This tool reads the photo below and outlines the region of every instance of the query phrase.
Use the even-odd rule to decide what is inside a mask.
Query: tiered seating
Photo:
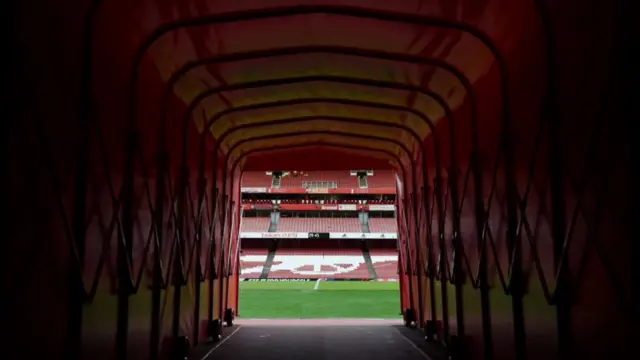
[[[393,218],[369,218],[368,221],[370,232],[377,233],[397,233],[397,220]]]
[[[264,172],[260,172],[256,171],[252,172],[250,171],[243,174],[241,187],[271,187],[272,176],[268,175]]]
[[[392,171],[386,170],[382,170],[380,171],[375,171],[373,176],[368,176],[367,179],[368,188],[396,188],[395,178]]]
[[[356,249],[339,250],[335,249],[316,249],[312,250],[278,250],[275,255],[269,275],[272,279],[303,278],[367,279],[370,277],[361,251]],[[398,279],[398,257],[395,250],[379,249],[371,249],[372,262],[378,278],[385,279]],[[243,249],[240,261],[242,278],[257,278],[261,275],[268,252],[264,249]]]
[[[268,278],[343,278],[366,279],[370,277],[361,251],[356,249],[350,250],[314,250],[281,250],[277,251]]]
[[[262,272],[265,263],[267,258],[268,251],[265,249],[242,249],[240,260],[241,278],[259,278]]]
[[[358,186],[356,176],[351,176],[348,171],[326,171],[322,172],[311,172],[300,175],[294,176],[293,172],[289,172],[289,174],[281,178],[281,188],[299,188],[303,187],[303,182],[324,181],[331,181],[336,182],[337,187],[342,188],[357,188]]]
[[[242,255],[249,256],[266,256],[268,253],[268,249],[242,249]]]
[[[397,279],[399,275],[398,274],[398,256],[396,250],[392,249],[389,250],[385,249],[371,249],[370,253],[372,260],[373,266],[376,272],[378,278],[387,279]]]
[[[358,232],[356,233],[362,232],[362,228],[359,219],[355,218],[289,218],[281,217],[278,226],[278,231],[281,232]]]
[[[241,227],[240,232],[267,232],[269,228],[271,219],[267,217],[243,217],[241,223]]]

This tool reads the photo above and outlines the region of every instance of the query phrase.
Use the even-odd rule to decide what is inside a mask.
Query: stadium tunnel
[[[9,236],[5,238],[2,319],[9,333],[2,351],[20,356],[77,359],[158,359],[176,355],[184,336],[195,350],[209,347],[207,338],[218,334],[227,308],[237,312],[238,246],[241,178],[243,171],[389,169],[396,171],[401,308],[436,347],[446,349],[453,358],[486,359],[568,359],[629,356],[633,351],[631,178],[626,119],[630,113],[629,13],[615,2],[522,0],[390,1],[268,1],[82,0],[64,1],[19,1],[13,6],[7,77],[12,96],[3,144]]]

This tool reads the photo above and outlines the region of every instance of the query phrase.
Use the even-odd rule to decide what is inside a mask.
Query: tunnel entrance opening
[[[353,318],[400,319],[397,237],[396,192],[393,173],[389,170],[275,171],[250,171],[244,173],[241,184],[240,267],[237,314],[242,318],[292,319]]]
[[[403,320],[414,318],[421,343],[423,334],[455,359],[528,359],[631,358],[634,352],[633,289],[633,200],[629,127],[623,121],[638,107],[630,99],[633,89],[630,19],[634,14],[616,2],[560,0],[359,1],[355,0],[307,1],[300,5],[284,5],[290,1],[39,0],[17,1],[8,8],[15,18],[7,24],[16,35],[8,45],[10,95],[4,157],[8,214],[3,283],[3,322],[10,333],[5,348],[27,358],[104,359],[164,359],[206,345],[218,329],[226,340],[235,327],[221,328],[222,321],[243,314],[239,284],[260,282],[240,281],[240,241],[264,240],[267,257],[273,240],[275,259],[282,250],[308,250],[291,241],[328,241],[307,228],[305,236],[241,237],[240,172],[272,169],[270,189],[281,189],[289,172],[317,171],[338,166],[355,178],[354,191],[371,188],[369,169],[395,169],[398,281]],[[306,355],[356,359],[350,349],[332,353],[331,345],[343,343],[330,329],[299,338]],[[393,359],[385,349],[388,332],[372,336],[365,332],[359,344],[373,345],[363,357]],[[255,341],[244,347],[278,359],[282,350],[264,354],[266,343]],[[305,210],[308,214],[354,212],[338,209]],[[237,358],[238,338],[233,348],[218,358]],[[335,184],[320,178],[317,188],[332,189]],[[320,336],[333,336],[333,342],[313,342]],[[319,288],[334,283],[319,277]]]

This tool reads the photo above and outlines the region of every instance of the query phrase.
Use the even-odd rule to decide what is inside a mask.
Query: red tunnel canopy
[[[235,296],[224,290],[224,272],[239,250],[240,171],[396,169],[398,235],[403,307],[415,309],[419,319],[441,319],[444,331],[465,327],[475,347],[509,360],[527,351],[527,357],[553,359],[570,338],[575,356],[612,356],[612,350],[631,350],[632,323],[625,306],[630,303],[631,242],[634,220],[628,218],[632,205],[623,138],[633,133],[618,123],[626,117],[623,90],[625,60],[616,37],[623,32],[615,2],[572,0],[167,0],[16,0],[13,25],[16,35],[15,64],[8,66],[12,116],[7,173],[11,217],[8,266],[23,275],[8,286],[17,296],[9,323],[26,351],[65,354],[67,344],[90,359],[115,357],[106,348],[140,359],[159,351],[161,335],[198,334],[200,323],[221,316]],[[159,296],[154,297],[153,315],[146,311],[150,298],[113,284],[131,281],[134,271],[144,293],[147,279],[156,293],[161,291],[158,277],[146,275],[146,264],[157,270],[178,256],[152,241],[154,232],[167,243],[178,244],[180,230],[194,243],[203,221],[203,236],[212,246],[189,259],[208,269],[208,315],[189,300],[160,312]],[[41,330],[42,318],[54,327],[46,335],[47,346],[32,347],[33,335]],[[448,271],[455,268],[483,280],[464,282]],[[576,294],[563,294],[559,305],[555,285],[567,283]],[[201,286],[193,270],[184,288]],[[213,290],[214,265],[223,273]],[[440,298],[429,304],[436,282]],[[481,245],[492,260],[482,262]],[[515,249],[522,250],[521,259],[513,260]],[[457,298],[446,294],[453,283]],[[511,288],[513,278],[522,288]]]
[[[378,139],[340,137],[329,134],[290,136],[247,142],[237,148],[231,157],[266,146],[309,143],[309,147],[295,150],[300,157],[325,157],[330,163],[343,162],[343,167],[389,167],[372,156],[370,164],[351,156],[334,157],[315,149],[312,144],[320,139],[337,144],[365,145],[393,152],[409,165],[408,157],[420,158],[418,139],[422,143],[431,168],[434,164],[434,151],[426,119],[432,122],[439,136],[441,162],[448,161],[449,130],[443,105],[424,93],[408,90],[407,86],[434,92],[452,109],[456,132],[456,152],[466,155],[473,139],[469,118],[469,94],[451,71],[435,64],[407,61],[407,57],[439,60],[460,71],[475,89],[482,130],[486,128],[485,145],[491,146],[500,112],[500,98],[495,59],[487,45],[468,31],[452,28],[462,24],[487,35],[512,69],[533,65],[532,44],[520,46],[509,39],[528,37],[540,25],[532,6],[526,2],[458,1],[381,1],[367,2],[366,10],[359,1],[307,2],[289,1],[198,1],[194,2],[148,1],[134,2],[113,1],[102,4],[97,20],[95,66],[95,85],[98,90],[97,106],[103,119],[121,117],[125,110],[112,98],[127,92],[133,55],[145,40],[150,45],[143,55],[136,94],[137,104],[136,121],[146,134],[157,132],[160,103],[169,98],[167,130],[170,138],[172,156],[181,157],[180,133],[186,108],[195,97],[210,89],[246,84],[249,88],[236,88],[207,96],[193,108],[192,122],[196,130],[190,129],[189,144],[197,150],[197,135],[216,114],[233,108],[264,104],[269,107],[232,112],[219,118],[210,129],[213,141],[232,126],[252,124],[302,117],[305,121],[240,129],[230,134],[220,146],[224,152],[240,139],[277,134],[322,130],[371,135]],[[252,152],[245,164],[254,169],[268,169],[275,163],[268,152]],[[170,98],[162,97],[163,88],[174,73],[195,61],[202,61],[198,66],[193,66],[175,81]],[[397,124],[414,130],[417,138],[404,129],[344,122],[343,117]],[[342,99],[391,105],[397,109],[383,109],[362,105],[329,103],[321,100]],[[290,79],[294,83],[271,86],[256,86],[256,81]],[[167,24],[176,24],[152,42],[147,36]],[[519,107],[518,117],[530,116],[536,97],[527,97],[532,108]],[[277,102],[308,98],[311,102],[295,105],[277,106]],[[382,139],[394,139],[406,145],[409,156],[396,144]],[[197,163],[198,151],[189,149],[190,162]],[[415,110],[425,115],[423,120],[399,107]],[[379,81],[379,86],[366,86],[357,80]],[[313,80],[331,75],[339,81]],[[246,54],[235,59],[228,54]],[[282,52],[278,55],[268,55],[269,51]],[[210,60],[226,56],[226,61]],[[282,54],[283,49],[290,49],[290,54]]]

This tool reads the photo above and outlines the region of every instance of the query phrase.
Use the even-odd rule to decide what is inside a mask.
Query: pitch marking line
[[[222,345],[234,335],[242,328],[242,325],[239,325],[237,329],[236,329],[230,334],[226,337],[224,338],[206,353],[200,360],[204,360],[210,356],[214,351]]]
[[[319,278],[318,278],[315,284],[313,289],[316,290],[318,290],[321,279]]]
[[[412,341],[399,331],[398,329],[394,328],[394,329],[401,337],[403,339],[410,345],[420,353],[423,358],[429,360],[434,360],[429,356]]]

